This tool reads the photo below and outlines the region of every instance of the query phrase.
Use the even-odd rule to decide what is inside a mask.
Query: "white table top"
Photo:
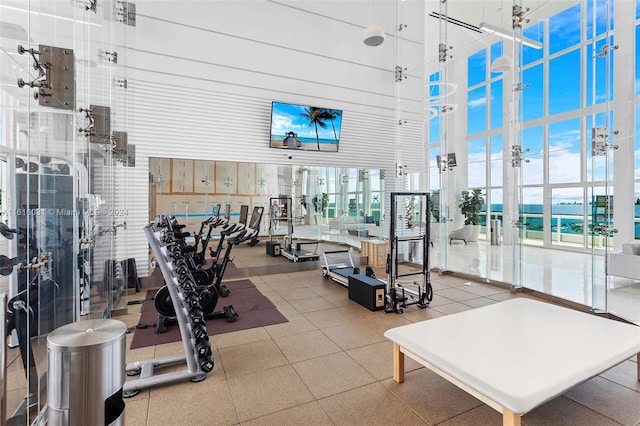
[[[517,298],[484,307],[391,329],[385,332],[385,337],[514,413],[523,414],[582,382],[605,371],[640,352],[640,327],[553,305],[524,298]]]

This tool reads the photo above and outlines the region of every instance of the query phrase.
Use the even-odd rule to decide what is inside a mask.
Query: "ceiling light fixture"
[[[366,28],[364,43],[365,45],[373,47],[381,45],[385,39],[385,34],[383,28],[377,24],[373,24]]]
[[[512,67],[512,62],[510,58],[505,56],[500,56],[492,62],[490,69],[492,73],[497,73],[509,71]]]
[[[494,34],[505,39],[512,40],[516,42],[521,43],[526,46],[536,49],[542,49],[543,45],[539,42],[528,38],[514,36],[513,34],[508,32],[503,29],[484,22],[483,22],[478,26],[483,32]]]

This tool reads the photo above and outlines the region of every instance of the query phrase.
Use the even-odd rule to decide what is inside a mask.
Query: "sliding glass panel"
[[[550,228],[552,235],[552,244],[557,245],[576,247],[583,247],[586,234],[584,218],[585,208],[583,188],[553,188],[551,200],[551,217]]]

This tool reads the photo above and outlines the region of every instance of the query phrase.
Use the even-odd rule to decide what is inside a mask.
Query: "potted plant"
[[[440,203],[439,190],[435,190],[431,192],[430,199],[430,212],[432,216],[432,223],[440,223]]]
[[[472,235],[467,241],[477,241],[480,230],[480,215],[481,209],[485,202],[484,198],[483,198],[481,189],[474,189],[471,191],[463,191],[459,206],[462,214],[465,218],[465,225],[472,225],[474,228]]]

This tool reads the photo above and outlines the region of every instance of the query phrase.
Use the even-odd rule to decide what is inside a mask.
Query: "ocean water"
[[[300,142],[309,143],[317,143],[317,141],[315,137],[311,138],[305,137],[298,137],[298,140],[300,140]],[[339,142],[334,139],[326,139],[320,138],[319,141],[320,144],[339,144],[337,143]],[[277,140],[280,141],[284,140],[285,136],[286,135],[271,135],[271,140],[273,141]]]
[[[584,223],[582,217],[584,205],[569,205],[557,204],[552,206],[552,214],[553,218],[551,226],[551,231],[557,231],[559,226],[561,232],[572,234],[582,234]],[[527,215],[543,216],[543,205],[537,204],[524,204],[522,207],[522,214],[526,217],[527,229],[543,231],[544,227],[543,218],[528,216]],[[502,213],[502,204],[496,204],[491,206],[492,212],[497,213]],[[640,223],[635,222],[635,233],[637,239],[640,235]],[[635,218],[640,219],[640,205],[635,205]],[[559,221],[555,218],[559,216],[579,216],[578,218],[570,217],[562,217]],[[485,215],[481,219],[482,225],[486,225]],[[592,206],[587,206],[590,210]]]

